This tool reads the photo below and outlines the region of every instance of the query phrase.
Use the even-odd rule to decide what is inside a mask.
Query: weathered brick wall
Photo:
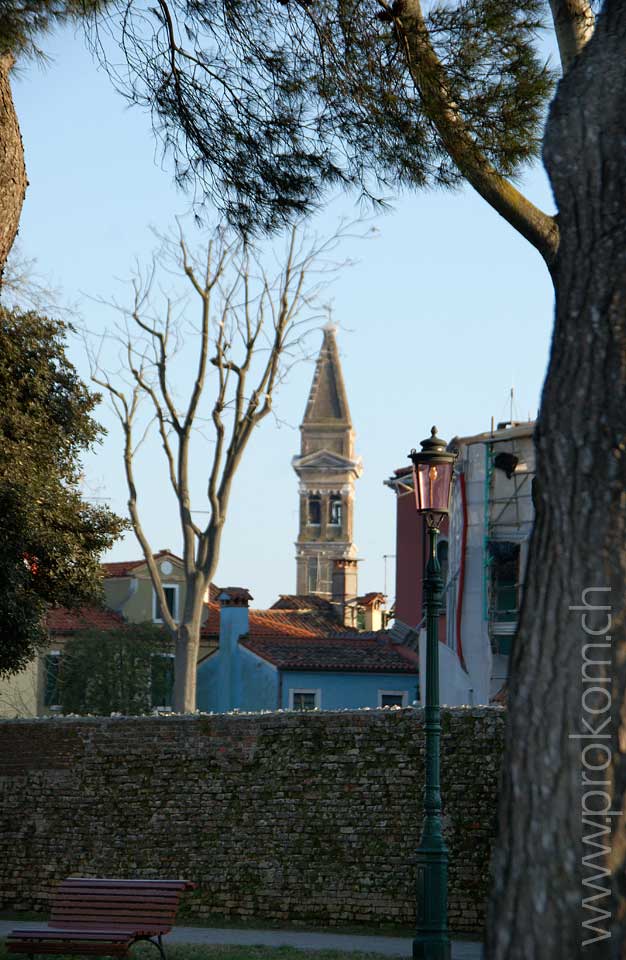
[[[200,888],[187,899],[186,916],[198,919],[220,916],[321,924],[414,922],[415,852],[420,833],[423,757],[422,712],[410,710],[116,719],[91,718],[0,721],[0,789],[2,796],[0,831],[0,908],[12,910],[45,910],[56,881],[68,875],[151,877],[176,876],[195,880]],[[446,835],[450,850],[450,922],[453,930],[468,932],[482,929],[504,720],[499,708],[456,709],[444,711],[442,778]]]

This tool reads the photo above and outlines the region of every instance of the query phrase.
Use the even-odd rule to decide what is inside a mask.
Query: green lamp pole
[[[417,930],[413,945],[413,960],[450,960],[451,950],[447,918],[447,885],[448,853],[441,827],[440,757],[439,649],[438,624],[443,592],[443,582],[437,555],[437,543],[441,523],[449,511],[455,453],[447,451],[447,443],[437,436],[437,429],[433,427],[429,438],[421,442],[421,452],[411,451],[417,512],[425,517],[428,530],[429,553],[424,584],[427,636],[426,648],[425,751],[425,777],[423,830],[417,853]]]

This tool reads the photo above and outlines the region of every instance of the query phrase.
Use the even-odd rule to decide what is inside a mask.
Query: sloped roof
[[[418,668],[418,656],[415,651],[391,642],[387,631],[357,632],[344,626],[336,619],[335,607],[326,600],[315,596],[282,595],[270,610],[249,610],[249,633],[240,642],[249,650],[281,669],[347,672],[394,673],[415,674]],[[205,639],[219,637],[220,612],[219,603],[207,603],[208,617],[201,631]]]
[[[282,670],[308,670],[342,672],[370,672],[415,674],[418,669],[418,657],[415,651],[389,643],[388,638],[383,633],[377,634],[307,638],[285,637],[264,638],[252,635],[241,641],[243,646]]]
[[[126,623],[123,617],[117,613],[109,609],[92,606],[84,606],[72,611],[62,607],[49,610],[46,616],[46,625],[50,633],[59,635],[66,634],[88,629],[112,630]]]
[[[386,595],[380,592],[372,591],[356,598],[356,604],[363,607],[372,606],[377,601],[384,602]]]
[[[324,612],[333,617],[335,609],[330,601],[324,598],[314,594],[304,594],[302,595],[280,595],[278,600],[271,606],[270,610],[280,610],[303,611],[318,610]]]
[[[140,560],[130,561],[108,562],[101,565],[103,569],[105,578],[120,577],[127,576],[131,571],[145,563],[144,559]]]
[[[220,600],[245,601],[245,602],[254,599],[247,588],[235,587],[223,587],[218,590],[214,598]]]
[[[331,616],[325,614],[321,611],[307,611],[278,609],[262,610],[249,609],[249,635],[254,638],[273,637],[311,638],[321,635],[344,634],[350,632],[334,618],[334,610]],[[220,608],[218,603],[211,602],[205,605],[208,610],[208,616],[202,628],[202,634],[206,637],[219,637]]]
[[[146,564],[145,557],[137,560],[107,562],[100,564],[104,574],[104,579],[120,577],[125,577],[131,575],[133,571]],[[183,559],[168,549],[164,549],[154,554],[155,561],[166,557],[170,557],[182,564]],[[215,600],[221,591],[212,581],[209,585],[209,597],[211,601]]]
[[[109,562],[101,564],[103,569],[105,578],[122,577],[126,576],[137,568],[146,564],[145,557],[140,559],[127,561]],[[164,549],[154,554],[155,560],[168,556],[181,563],[184,561],[169,549]]]

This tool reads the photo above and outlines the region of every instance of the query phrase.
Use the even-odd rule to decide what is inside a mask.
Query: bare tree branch
[[[251,247],[218,231],[210,238],[202,266],[189,252],[182,232],[176,244],[166,237],[147,277],[136,276],[132,286],[132,303],[129,309],[112,302],[122,319],[101,341],[97,352],[91,349],[92,379],[107,392],[122,428],[124,439],[124,465],[132,526],[143,551],[164,620],[176,643],[175,680],[175,709],[195,710],[195,672],[206,591],[216,568],[233,479],[253,430],[270,413],[275,392],[293,360],[286,348],[298,343],[320,315],[315,300],[332,269],[326,258],[351,228],[343,225],[331,239],[303,247],[297,231],[292,229],[284,263],[272,278],[263,257]],[[167,606],[154,555],[141,522],[133,457],[155,419],[170,483],[178,505],[186,585],[185,600],[179,621],[175,622]],[[213,441],[212,457],[203,450],[209,518],[204,528],[195,523],[191,489],[194,450],[199,440],[200,413],[209,398]],[[174,315],[170,282],[163,292],[160,307],[155,282],[158,269],[183,278],[191,289],[191,299],[182,315]],[[119,346],[126,373],[119,372],[116,384],[103,359],[105,344]],[[146,397],[153,413],[138,445],[133,444],[142,397]],[[194,371],[184,404],[180,404],[176,360]],[[199,312],[199,325],[193,328],[193,349],[182,325],[191,309]],[[168,346],[173,339],[181,346],[179,355]]]

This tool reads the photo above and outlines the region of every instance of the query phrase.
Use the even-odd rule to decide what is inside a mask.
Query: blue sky
[[[332,302],[347,389],[364,473],[357,485],[355,537],[361,558],[360,590],[384,589],[384,554],[395,554],[395,508],[392,494],[382,483],[436,423],[444,438],[487,430],[491,417],[508,420],[511,385],[515,388],[515,418],[536,415],[548,354],[553,308],[552,286],[540,256],[471,190],[457,193],[425,192],[397,197],[392,213],[376,217],[377,239],[351,242],[340,252],[358,262],[341,273],[323,299]],[[94,63],[81,37],[68,30],[47,39],[44,46],[53,62],[45,68],[26,62],[14,80],[14,94],[23,136],[30,184],[20,227],[20,245],[92,329],[103,330],[115,319],[109,309],[88,298],[123,296],[135,261],[147,262],[155,245],[151,226],[165,232],[190,205],[174,185],[169,165],[162,162],[146,113],[126,105]],[[299,430],[313,371],[313,362],[297,365],[276,399],[277,420],[266,420],[252,440],[235,484],[215,582],[248,587],[260,607],[295,589],[294,543],[297,533],[297,481],[289,463],[299,446]],[[181,548],[175,508],[168,495],[160,450],[156,443],[143,452],[141,511],[153,548]],[[85,461],[86,494],[106,498],[113,510],[126,513],[120,432],[104,405],[97,414],[109,433],[102,447]],[[332,233],[339,217],[359,214],[353,198],[337,197],[313,222],[318,234]],[[523,189],[546,210],[553,210],[547,178],[539,166],[526,175]],[[133,534],[128,534],[105,559],[124,559],[141,555]],[[75,340],[70,355],[85,378],[90,374],[80,341]],[[202,460],[193,466],[199,484],[208,465]],[[393,599],[393,567],[387,565],[387,591]],[[312,335],[311,348],[321,341],[321,333]]]

